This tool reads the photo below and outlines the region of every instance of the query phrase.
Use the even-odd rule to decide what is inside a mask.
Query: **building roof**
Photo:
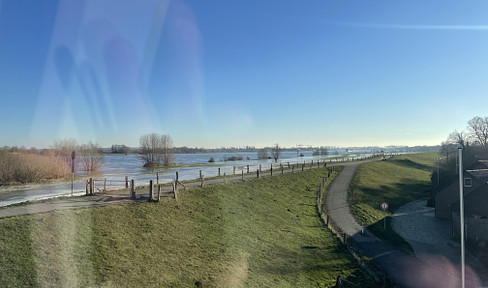
[[[468,173],[478,180],[485,184],[488,184],[488,169],[474,169],[470,170],[466,170],[467,174]]]

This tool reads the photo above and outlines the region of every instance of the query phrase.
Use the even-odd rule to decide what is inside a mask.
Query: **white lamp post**
[[[465,249],[464,226],[464,194],[463,190],[464,186],[463,175],[463,162],[462,153],[463,149],[462,148],[458,148],[459,162],[459,172],[460,202],[460,227],[461,249],[461,262],[462,276],[461,274],[462,280],[462,288],[465,288]]]

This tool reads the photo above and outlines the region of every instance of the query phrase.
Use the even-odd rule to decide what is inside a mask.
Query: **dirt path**
[[[413,255],[402,250],[384,241],[377,238],[366,230],[364,235],[361,234],[361,227],[355,220],[351,213],[347,199],[348,190],[356,170],[360,163],[349,163],[331,185],[327,193],[327,212],[333,224],[349,236],[353,238],[358,248],[362,251],[364,255],[373,260],[377,267],[401,287],[423,287],[427,288],[436,287],[460,287],[461,282],[457,268],[448,275],[434,263],[426,263]],[[479,280],[471,275],[467,275],[467,287],[480,287]]]

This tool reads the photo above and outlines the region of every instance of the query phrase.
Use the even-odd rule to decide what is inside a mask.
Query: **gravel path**
[[[392,226],[395,231],[411,245],[414,250],[417,257],[430,264],[435,265],[441,269],[447,274],[459,274],[460,253],[460,245],[451,239],[452,230],[450,220],[435,218],[435,208],[427,207],[425,201],[421,200],[411,202],[399,208],[392,217]],[[478,278],[483,285],[488,285],[488,272],[484,266],[473,256],[466,254],[467,275],[474,279]]]

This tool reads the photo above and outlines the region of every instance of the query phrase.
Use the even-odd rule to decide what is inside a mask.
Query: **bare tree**
[[[73,151],[77,151],[78,149],[78,144],[75,138],[65,138],[63,139],[59,139],[55,140],[51,148],[55,151],[55,155],[63,160],[63,171],[68,172],[71,170],[70,168],[72,164],[71,161],[71,155]]]
[[[456,163],[452,161],[455,160],[456,147],[457,145],[449,141],[443,141],[441,144],[440,151],[440,155],[445,156],[447,166],[451,166],[452,164],[450,163]]]
[[[144,161],[144,167],[156,167],[161,165],[166,166],[170,166],[173,162],[173,142],[170,136],[161,134],[151,133],[153,134],[146,134],[141,136],[139,141],[140,143],[140,153],[141,157]]]
[[[469,141],[468,135],[466,132],[462,131],[458,132],[460,131],[455,130],[455,131],[450,133],[448,137],[448,142],[452,144],[456,144],[460,146],[458,147],[465,148],[467,145],[468,147]]]
[[[324,146],[321,146],[320,149],[320,155],[328,155],[328,148]]]
[[[279,145],[280,144],[275,144],[272,148],[271,154],[273,159],[274,159],[276,163],[279,158],[281,153],[281,149]]]
[[[96,171],[103,166],[104,162],[104,158],[101,152],[101,148],[99,144],[97,143],[93,143],[90,141],[86,144],[82,144],[80,148],[80,150],[82,157],[82,165],[85,171],[95,172]]]
[[[66,161],[68,161],[71,159],[71,155],[72,151],[77,151],[78,147],[78,144],[75,138],[67,138],[63,139],[59,139],[55,140],[51,148],[55,150],[57,155],[61,157]]]
[[[488,147],[488,117],[484,117],[484,118],[478,116],[468,121],[468,127],[470,134],[471,137],[482,146],[484,147]]]
[[[264,148],[260,149],[258,151],[258,159],[268,159],[268,153],[266,149]]]

